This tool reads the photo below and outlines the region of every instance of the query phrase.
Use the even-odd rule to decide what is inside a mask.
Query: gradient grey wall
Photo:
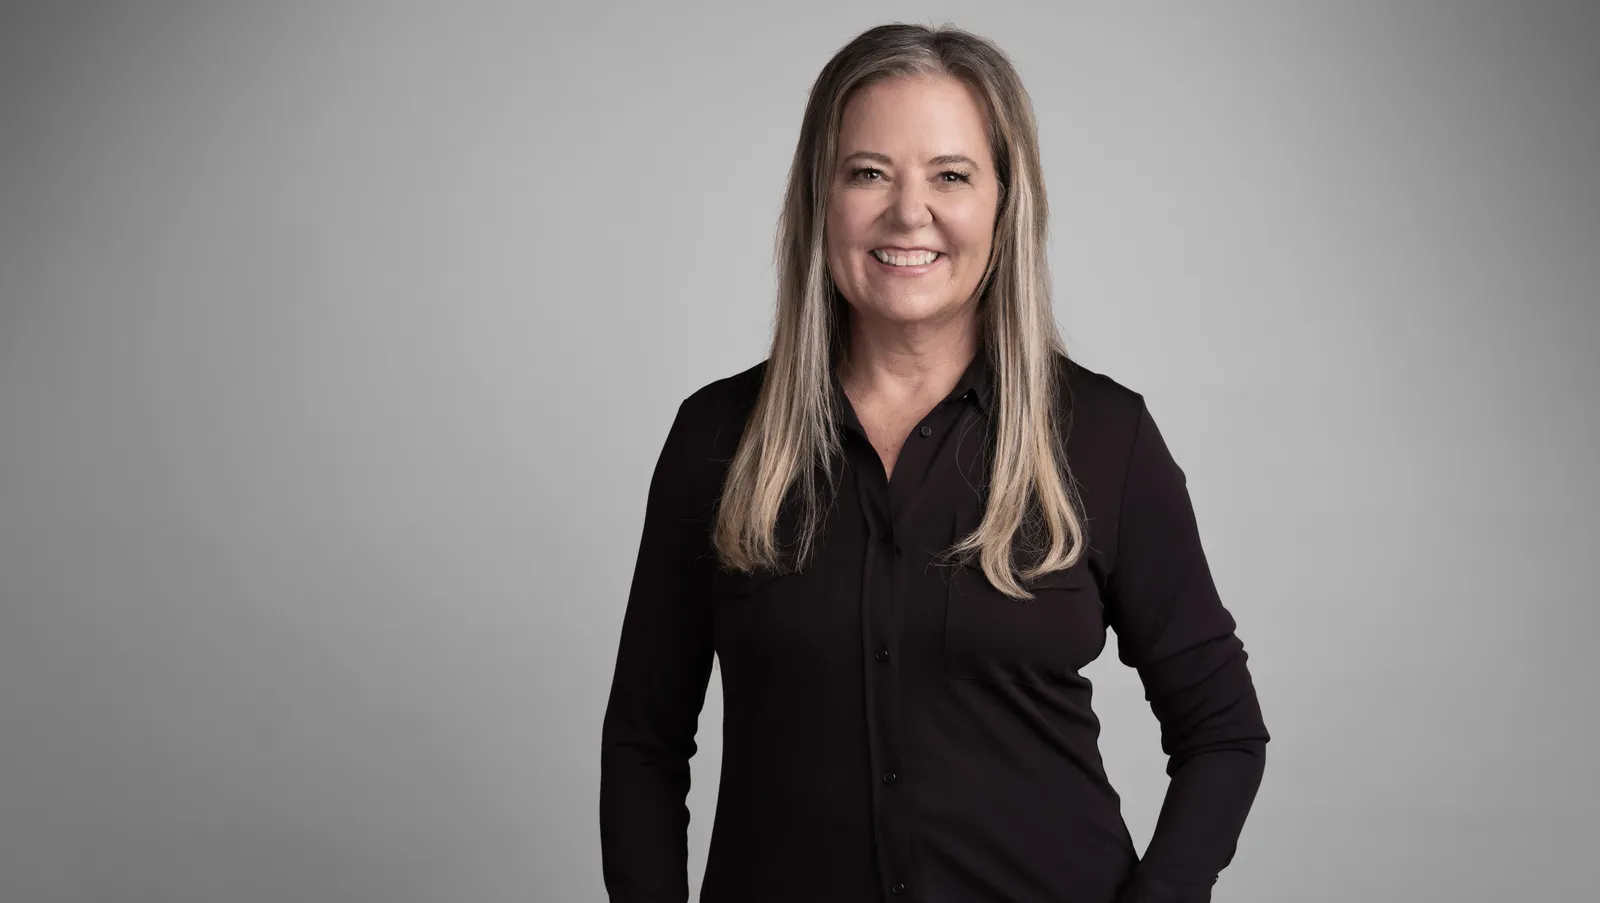
[[[1580,4],[1382,3],[1147,5],[809,3],[754,11],[745,6],[141,4],[8,6],[0,35],[0,901],[26,903],[599,901],[598,734],[650,471],[678,400],[763,358],[771,314],[773,222],[809,81],[841,42],[879,21],[952,19],[1009,49],[1037,104],[1051,202],[1058,313],[1076,356],[1146,395],[1189,478],[1217,581],[1241,625],[1272,734],[1266,779],[1218,901],[1574,900],[1600,885],[1595,767],[1600,273],[1600,11]],[[1106,758],[1142,850],[1166,788],[1156,722],[1111,647],[1093,667]],[[691,875],[697,890],[716,795],[721,705],[714,675],[694,771]]]

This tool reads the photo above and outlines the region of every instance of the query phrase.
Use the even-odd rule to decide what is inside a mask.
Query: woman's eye
[[[956,182],[970,183],[970,174],[962,171],[948,170],[940,173],[941,180],[948,176],[954,176],[955,180],[944,180],[952,183]],[[881,170],[874,168],[855,168],[850,173],[852,180],[866,180],[865,175],[869,173],[876,173],[882,175]]]

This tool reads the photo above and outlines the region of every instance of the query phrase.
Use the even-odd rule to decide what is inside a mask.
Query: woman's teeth
[[[892,266],[917,266],[931,264],[941,255],[937,252],[923,252],[897,253],[878,250],[870,251],[879,261]]]

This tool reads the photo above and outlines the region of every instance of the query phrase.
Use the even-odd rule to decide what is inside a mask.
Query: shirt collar
[[[985,350],[981,347],[961,377],[945,398],[943,402],[958,403],[964,399],[974,404],[986,415],[992,413],[993,379],[993,368]],[[840,410],[848,412],[850,408],[845,402],[846,397],[835,366],[830,366],[830,379],[836,402]]]
[[[993,376],[993,370],[986,351],[981,346],[959,381],[946,398],[945,401],[955,401],[968,397],[986,414],[991,411]]]

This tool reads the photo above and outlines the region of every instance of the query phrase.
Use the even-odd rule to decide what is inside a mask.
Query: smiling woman
[[[688,899],[685,794],[713,657],[722,665],[724,758],[701,903],[861,903],[901,899],[937,903],[1202,903],[1233,852],[1263,773],[1267,735],[1242,645],[1208,571],[1184,477],[1141,394],[1069,358],[1054,320],[1045,250],[1047,208],[1032,110],[1013,66],[993,43],[958,29],[886,24],[859,35],[822,68],[805,111],[777,235],[777,313],[769,358],[702,387],[681,403],[653,473],[602,736],[600,815],[604,878],[612,903],[658,903]],[[1138,856],[1100,756],[1090,683],[1079,672],[1105,649],[1108,628],[1117,632],[1120,661],[1137,669],[1160,725],[1172,782],[1147,854]]]

